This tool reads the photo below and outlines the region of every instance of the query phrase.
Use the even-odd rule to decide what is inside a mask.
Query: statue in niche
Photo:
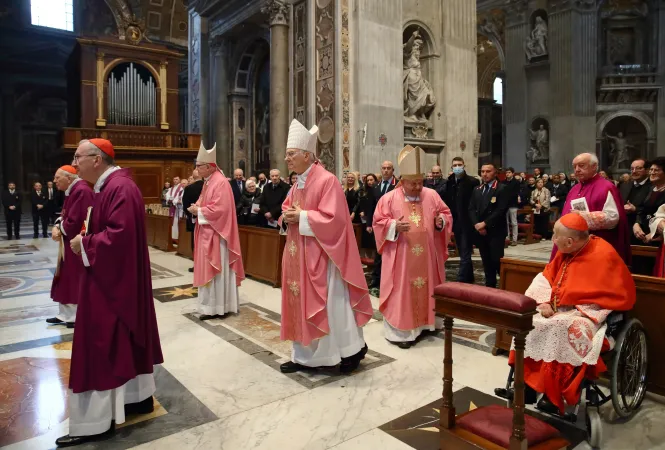
[[[628,144],[627,141],[622,132],[618,132],[616,136],[605,134],[605,138],[610,141],[610,154],[612,157],[612,162],[610,168],[611,172],[615,173],[629,169],[630,165],[629,148],[634,147]]]
[[[266,144],[269,143],[269,107],[267,104],[264,109],[261,121],[259,127],[259,133],[262,139],[262,143]]]
[[[421,71],[420,56],[423,41],[417,29],[403,46],[403,84],[404,106],[404,117],[406,122],[413,123],[427,122],[432,111],[433,111],[436,101],[431,85],[423,76]]]
[[[537,161],[549,160],[549,144],[548,131],[542,122],[537,130],[529,129],[531,143],[529,151],[527,151],[527,155],[530,161],[533,163]]]
[[[548,30],[547,24],[542,16],[536,16],[534,27],[530,35],[526,37],[525,48],[526,55],[529,61],[533,60],[535,58],[545,56],[548,54],[547,46]]]

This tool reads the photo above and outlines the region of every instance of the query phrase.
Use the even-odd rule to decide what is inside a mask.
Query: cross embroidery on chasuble
[[[294,241],[292,239],[289,244],[287,248],[288,248],[289,254],[293,257],[296,255],[297,251],[297,247]]]
[[[298,282],[294,281],[289,281],[291,282],[288,282],[289,289],[290,289],[294,296],[299,296],[300,291],[299,288]]]
[[[421,215],[416,212],[415,205],[413,205],[413,208],[411,213],[409,217],[409,220],[414,223],[417,228],[420,226],[420,221],[421,223],[422,219]]]
[[[418,289],[422,289],[426,284],[426,279],[422,277],[417,277],[413,282],[413,286]]]
[[[417,244],[412,247],[411,252],[416,256],[420,256],[424,251],[423,245]]]

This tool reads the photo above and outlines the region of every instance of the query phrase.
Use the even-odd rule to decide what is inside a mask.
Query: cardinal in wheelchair
[[[536,407],[546,412],[564,414],[565,404],[576,405],[580,399],[583,381],[587,379],[597,379],[607,368],[600,355],[614,345],[605,336],[607,325],[606,320],[611,311],[625,311],[631,309],[636,299],[635,285],[629,270],[620,256],[610,244],[601,238],[589,234],[587,222],[578,213],[569,213],[555,223],[553,241],[558,248],[556,256],[534,279],[525,294],[538,302],[538,312],[533,321],[534,329],[527,336],[524,358],[524,375],[527,403],[535,403],[537,393],[544,393]],[[514,350],[510,351],[509,364],[514,365]]]

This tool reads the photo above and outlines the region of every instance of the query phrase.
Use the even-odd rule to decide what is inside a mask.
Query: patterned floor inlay
[[[67,406],[67,399],[70,363],[70,359],[38,358],[22,358],[0,361],[0,395],[2,399],[0,411],[0,447],[15,443],[41,435],[47,432],[55,425],[63,421],[68,417]]]
[[[251,303],[240,305],[240,313],[213,320],[201,321],[193,314],[184,314],[191,320],[274,369],[278,371],[281,364],[290,360],[291,350],[291,341],[280,341],[280,315],[274,312]],[[309,389],[313,389],[346,377],[334,371],[327,372],[317,371],[315,372],[299,372],[285,375]],[[370,349],[356,373],[373,369],[394,361],[394,359],[374,351]]]
[[[0,247],[0,255],[16,254],[19,253],[28,254],[28,252],[35,252],[39,250],[35,245],[27,244],[7,244],[9,245],[4,245]]]
[[[53,302],[45,305],[33,306],[26,308],[25,307],[2,310],[2,314],[0,314],[0,327],[13,326],[42,320],[57,315],[58,311],[58,305]]]
[[[170,287],[153,289],[153,297],[157,300],[163,303],[194,298],[198,296],[198,289],[191,284],[187,284],[183,285]]]
[[[438,400],[404,415],[379,427],[383,431],[413,448],[420,450],[437,450],[441,449],[439,421],[442,399]],[[454,392],[454,404],[457,416],[476,408],[495,404],[505,405],[505,401],[468,387]],[[572,443],[571,449],[586,439],[586,433],[584,429],[584,419],[582,412],[578,421],[580,427],[545,416],[533,411],[526,412],[549,423],[560,431],[566,439]]]
[[[21,271],[28,269],[30,270],[51,268],[56,266],[48,257],[29,257],[31,258],[19,259],[13,259],[0,261],[0,273],[14,272]]]
[[[53,272],[48,269],[41,269],[22,272],[11,273],[0,277],[0,299],[6,298],[45,293],[50,291],[53,278]]]
[[[151,274],[153,280],[171,278],[178,277],[182,275],[178,273],[161,266],[151,262]]]
[[[491,353],[495,343],[496,331],[492,328],[467,322],[462,322],[456,319],[453,329],[453,342],[464,346]],[[438,330],[434,336],[441,339],[445,338],[443,330]]]

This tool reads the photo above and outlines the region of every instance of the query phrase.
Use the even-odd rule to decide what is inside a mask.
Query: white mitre
[[[200,148],[196,159],[197,163],[210,164],[216,164],[216,142],[212,149],[206,150],[202,141],[200,147]]]
[[[315,125],[309,130],[297,120],[293,119],[290,125],[286,148],[289,149],[297,149],[315,154],[316,154],[316,148],[318,132],[318,127]]]

